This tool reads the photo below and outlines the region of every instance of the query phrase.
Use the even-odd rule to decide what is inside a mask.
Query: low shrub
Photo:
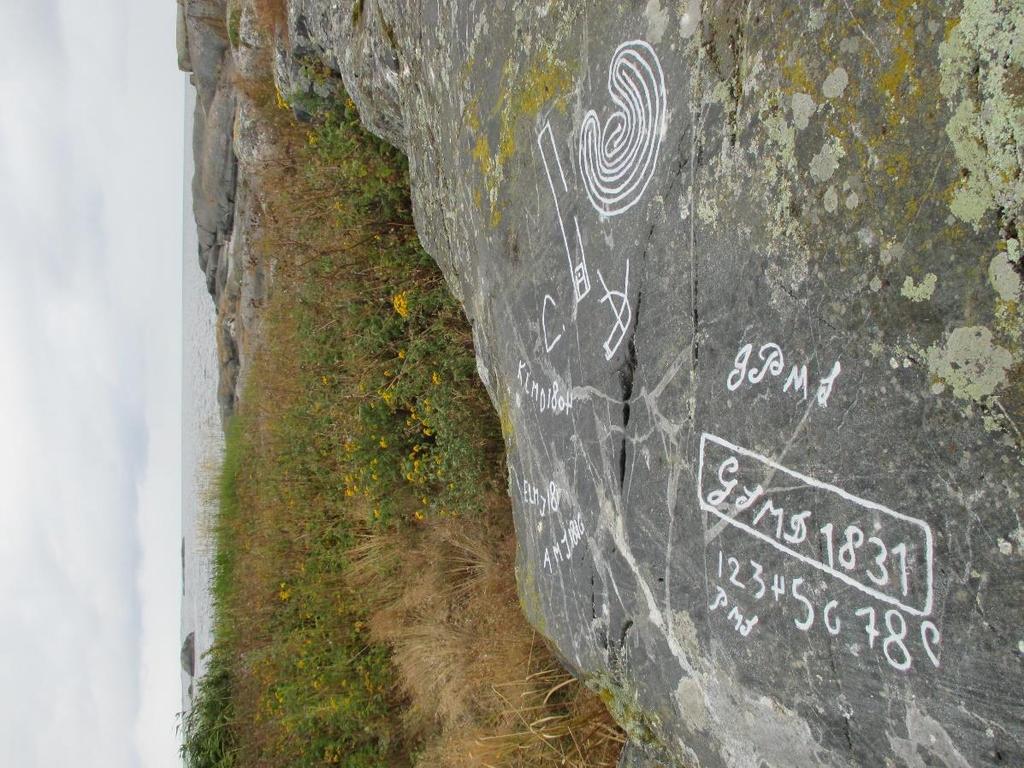
[[[565,673],[519,610],[514,577],[515,544],[499,424],[476,372],[469,324],[415,235],[409,203],[407,167],[401,154],[362,130],[352,101],[318,104],[309,126],[291,121],[286,98],[266,83],[251,84],[277,145],[255,184],[261,206],[254,258],[263,259],[275,276],[238,414],[228,427],[216,527],[215,646],[195,707],[185,720],[187,766],[481,766],[614,766],[622,738],[600,701]]]

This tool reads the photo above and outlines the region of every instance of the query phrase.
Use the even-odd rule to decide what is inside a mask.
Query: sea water
[[[205,277],[199,266],[196,224],[193,218],[191,184],[194,168],[192,142],[195,90],[187,84],[185,110],[185,135],[183,271],[182,492],[182,547],[183,591],[181,601],[180,639],[182,644],[189,633],[195,633],[196,678],[192,678],[182,669],[182,710],[190,709],[190,694],[205,668],[204,655],[212,643],[212,605],[210,591],[212,548],[210,520],[216,512],[215,475],[223,445],[223,438],[216,396],[218,379],[214,304],[206,288]]]

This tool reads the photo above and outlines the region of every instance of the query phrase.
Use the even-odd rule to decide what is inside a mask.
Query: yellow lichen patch
[[[893,14],[893,25],[899,36],[899,40],[893,50],[892,62],[879,79],[880,88],[892,98],[914,96],[920,93],[920,81],[915,77],[913,63],[917,54],[917,46],[915,32],[916,23],[910,11],[916,4],[915,0],[882,0],[882,10]],[[899,110],[890,111],[890,122],[895,120]],[[907,84],[906,93],[901,93],[901,87],[905,81]]]
[[[499,403],[498,414],[502,433],[507,443],[511,443],[514,438],[514,423],[512,419],[510,403],[508,397],[502,397]]]
[[[926,97],[938,90],[938,74],[931,51],[935,37],[942,33],[935,10],[904,0],[882,0],[875,12],[880,16],[877,28],[866,31],[853,19],[840,31],[848,36],[840,45],[841,53],[823,65],[822,72],[841,67],[850,77],[839,98],[832,98],[817,117],[823,124],[826,135],[838,138],[849,155],[843,165],[862,173],[863,188],[857,190],[859,217],[869,216],[880,204],[900,217],[891,222],[895,227],[907,226],[916,219],[921,206],[935,195],[927,180],[922,178],[923,169],[915,163],[915,150],[921,136],[939,130],[934,100]],[[864,110],[865,102],[876,104],[882,109]]]
[[[900,46],[894,53],[893,65],[880,77],[879,82],[882,89],[892,98],[896,97],[900,87],[910,68],[912,57],[912,49]],[[895,110],[890,112],[890,121],[896,120],[898,114]]]
[[[497,152],[493,154],[487,137],[480,135],[472,153],[484,177],[490,205],[490,227],[497,227],[502,219],[498,204],[498,189],[505,179],[504,168],[516,151],[516,129],[523,119],[534,118],[547,103],[564,112],[566,108],[565,95],[569,92],[573,81],[567,65],[554,58],[549,51],[534,58],[526,73],[519,75],[516,63],[511,58],[504,67],[500,95],[490,115],[500,123]],[[469,119],[476,119],[476,132],[480,130],[479,116],[474,117],[471,109]]]
[[[481,172],[486,177],[490,177],[493,167],[488,138],[485,134],[479,134],[472,152],[472,156],[477,163]]]
[[[910,173],[911,163],[909,155],[905,152],[894,152],[885,157],[883,165],[884,171],[889,180],[897,187],[902,187],[906,185],[909,179]]]
[[[479,134],[472,152],[472,156],[480,169],[488,195],[488,201],[492,224],[496,215],[500,215],[497,210],[496,198],[497,190],[497,185],[494,181],[494,161],[491,156],[489,140],[485,134]],[[483,195],[477,188],[474,192],[474,201],[479,209],[483,207]]]
[[[564,112],[566,108],[565,97],[572,85],[572,78],[565,64],[554,59],[548,52],[534,63],[514,92],[513,111],[528,117],[534,117],[546,103],[552,102],[555,107]]]
[[[522,119],[535,117],[544,105],[550,103],[564,113],[566,106],[564,97],[572,86],[572,79],[565,64],[554,59],[550,53],[546,52],[532,62],[531,66],[522,77],[516,78],[511,61],[507,64],[504,72],[506,85],[503,91],[503,97],[497,108],[501,126],[496,166],[502,167],[514,153],[516,146],[515,131],[517,123]]]
[[[791,62],[780,62],[783,75],[785,79],[793,88],[785,90],[789,91],[806,93],[814,96],[818,91],[817,83],[808,76],[806,66],[802,58],[797,58]],[[784,55],[780,45],[780,57]]]
[[[472,134],[478,133],[480,129],[479,105],[477,98],[473,98],[468,105],[464,115],[466,124]]]

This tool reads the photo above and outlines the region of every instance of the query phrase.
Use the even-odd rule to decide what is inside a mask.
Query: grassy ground
[[[314,124],[299,126],[269,84],[249,83],[278,144],[257,185],[263,209],[257,257],[274,261],[273,292],[264,313],[261,340],[237,415],[228,429],[216,528],[215,643],[196,707],[183,723],[187,766],[614,766],[622,739],[599,699],[567,676],[519,611],[514,582],[514,540],[499,425],[476,375],[469,329],[435,266],[416,240],[409,209],[407,173],[401,154],[361,131],[352,102],[317,104]]]

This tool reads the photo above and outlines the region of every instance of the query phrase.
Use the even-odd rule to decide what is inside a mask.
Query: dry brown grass
[[[377,279],[363,247],[367,235],[357,217],[338,216],[340,201],[350,200],[349,180],[341,170],[347,154],[310,161],[316,127],[297,125],[279,104],[271,83],[243,83],[272,129],[274,152],[255,182],[262,220],[254,257],[274,262],[273,288],[241,408],[246,461],[238,479],[239,514],[228,537],[236,560],[218,638],[230,667],[239,765],[262,767],[335,762],[338,744],[349,744],[363,732],[350,724],[367,710],[362,704],[332,714],[331,703],[346,701],[356,683],[367,707],[377,707],[365,726],[389,745],[386,765],[431,768],[597,768],[616,765],[623,738],[599,698],[569,676],[521,613],[515,583],[515,539],[501,456],[493,455],[493,490],[478,509],[422,518],[419,495],[397,484],[391,494],[396,524],[374,523],[372,498],[342,492],[345,470],[339,451],[358,430],[359,408],[377,397],[375,387],[360,390],[362,370],[375,364],[357,335],[319,333],[324,325],[343,322],[343,307],[365,300],[367,280]],[[377,248],[412,237],[408,212],[375,225]],[[458,406],[496,422],[480,386]],[[441,277],[418,266],[409,272],[419,293],[439,289]],[[279,23],[282,1],[258,2],[267,23]],[[366,312],[395,312],[388,300]],[[457,339],[468,349],[470,333],[464,326]],[[351,662],[375,659],[355,670]]]
[[[402,697],[409,703],[405,714],[406,730],[424,741],[418,765],[451,768],[479,768],[483,766],[615,766],[623,737],[600,701],[560,667],[539,635],[526,623],[518,602],[514,579],[515,541],[507,499],[492,499],[490,516],[483,520],[439,520],[423,530],[400,533],[367,534],[350,553],[356,587],[373,596],[375,607],[370,619],[372,637],[391,646]]]
[[[416,526],[384,528],[369,525],[366,503],[358,499],[337,510],[338,523],[350,531],[343,572],[322,575],[319,588],[341,600],[355,598],[366,617],[370,640],[388,647],[396,685],[390,694],[405,751],[416,750],[415,765],[425,768],[597,768],[616,765],[623,738],[600,699],[564,672],[541,637],[527,624],[519,605],[515,581],[515,539],[508,497],[493,495],[486,503],[487,514],[477,519],[441,518]],[[267,695],[268,669],[259,661],[279,631],[277,585],[299,579],[316,535],[307,529],[306,512],[290,506],[286,498],[315,502],[299,480],[276,471],[273,456],[291,440],[282,419],[300,395],[303,370],[299,332],[289,308],[291,271],[284,271],[267,314],[264,346],[254,358],[253,390],[246,402],[248,440],[263,460],[244,469],[240,487],[243,516],[237,537],[245,543],[234,588],[233,647],[238,659],[247,659],[235,678],[236,707],[244,724],[244,765],[281,766],[268,756],[285,755],[294,739],[281,722],[261,714]]]
[[[267,28],[282,33],[286,30],[287,20],[287,4],[286,0],[252,0],[253,6],[262,25]]]

